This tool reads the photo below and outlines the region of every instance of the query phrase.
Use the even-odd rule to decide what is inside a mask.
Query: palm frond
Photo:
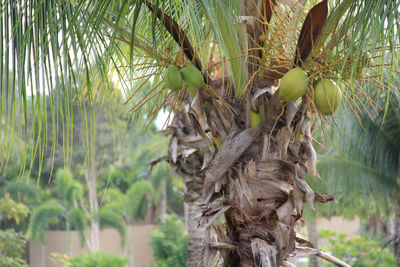
[[[82,248],[85,244],[87,231],[88,230],[87,223],[87,218],[84,212],[79,208],[72,208],[74,209],[70,210],[68,216],[74,229],[78,231],[80,239],[80,244]]]
[[[23,136],[25,143],[25,154],[30,156],[24,158],[23,165],[32,169],[33,159],[38,155],[40,166],[43,163],[46,145],[51,135],[54,141],[58,136],[57,128],[63,128],[62,135],[64,142],[64,150],[69,151],[72,146],[72,129],[74,96],[77,94],[90,96],[93,92],[91,88],[91,73],[98,72],[102,80],[107,80],[111,51],[110,42],[105,36],[104,19],[111,19],[110,10],[116,10],[120,6],[119,1],[80,1],[76,2],[66,1],[7,1],[2,2],[0,28],[1,34],[4,38],[0,45],[1,60],[0,65],[0,120],[7,128],[2,134],[0,166],[5,169],[13,147],[13,141],[16,136]],[[88,85],[88,90],[84,92],[78,90],[82,73]],[[129,3],[125,1],[120,12],[128,7]],[[54,155],[55,147],[51,147]],[[47,97],[52,100],[46,102]],[[52,125],[47,124],[51,121]]]
[[[53,221],[64,217],[64,211],[61,206],[56,203],[46,203],[48,204],[43,204],[34,210],[29,221],[29,224],[26,236],[27,236],[27,239],[34,240],[38,238],[45,244],[45,230],[47,230],[48,224]]]
[[[140,181],[133,183],[128,190],[126,194],[129,202],[130,212],[132,217],[138,220],[143,220],[146,216],[150,200],[154,197],[154,189],[152,184],[149,181],[141,180]]]
[[[395,202],[399,201],[397,194],[399,189],[400,165],[400,156],[398,152],[400,148],[400,126],[398,90],[394,90],[387,111],[382,110],[375,115],[371,121],[365,113],[361,118],[362,124],[355,118],[344,111],[337,115],[339,133],[331,133],[328,141],[331,148],[325,151],[321,151],[317,164],[322,180],[318,181],[309,180],[311,185],[323,188],[337,197],[341,211],[345,213],[356,207],[364,213],[375,211],[385,211]],[[385,103],[386,99],[384,95],[380,95],[380,103]],[[367,205],[361,203],[356,199],[362,199]],[[335,204],[330,204],[334,210]],[[385,117],[387,122],[382,123]]]

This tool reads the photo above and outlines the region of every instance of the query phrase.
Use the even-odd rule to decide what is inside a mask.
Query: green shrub
[[[184,224],[182,220],[178,219],[176,215],[165,215],[165,222],[160,222],[158,225],[160,230],[156,230],[151,233],[151,245],[153,249],[153,253],[156,263],[157,267],[175,267],[186,266],[187,259],[188,253],[188,237],[187,233],[184,228]]]
[[[24,252],[26,244],[26,241],[22,233],[16,232],[12,229],[5,230],[0,230],[0,266],[5,267],[28,267],[27,263],[21,258]]]
[[[350,237],[345,234],[327,230],[320,230],[319,234],[321,238],[327,239],[328,243],[321,249],[332,253],[332,255],[344,261],[354,267],[374,267],[379,266],[383,267],[396,266],[396,261],[394,257],[387,249],[383,248],[377,240],[370,240],[364,237],[357,236],[353,237]],[[324,265],[327,266],[335,266],[333,265]]]
[[[73,258],[69,258],[65,263],[64,267],[126,267],[129,259],[126,257],[120,256],[118,255],[106,254],[100,251],[95,253],[92,252],[79,254]]]

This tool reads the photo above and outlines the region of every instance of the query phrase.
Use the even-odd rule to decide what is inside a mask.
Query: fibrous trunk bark
[[[217,251],[224,260],[223,266],[279,266],[295,251],[295,234],[294,229],[303,212],[303,202],[307,202],[312,208],[314,200],[325,202],[333,199],[330,195],[315,194],[303,179],[308,171],[315,173],[315,152],[311,144],[311,126],[306,110],[307,103],[303,102],[299,107],[294,103],[284,104],[274,92],[264,95],[265,103],[262,108],[265,115],[263,125],[258,127],[246,127],[246,118],[245,105],[229,104],[234,113],[227,111],[225,105],[212,98],[200,99],[208,94],[200,90],[193,102],[190,111],[180,111],[170,129],[164,132],[172,135],[169,149],[170,163],[183,178],[187,187],[185,198],[189,208],[189,238],[206,242],[189,242],[189,267],[198,264],[198,245],[204,243],[201,260],[205,266],[210,266],[217,257]],[[191,219],[200,217],[198,207],[202,207],[200,227]],[[220,137],[222,143],[219,149],[211,135]],[[221,215],[225,221],[225,225],[213,225]],[[211,102],[207,109],[202,108],[205,101]],[[202,205],[191,205],[201,198]]]
[[[193,201],[188,203],[188,223],[187,221],[188,229],[188,255],[187,266],[190,267],[202,266],[201,261],[201,253],[203,248],[203,244],[205,239],[205,231],[204,231],[198,227],[198,216],[202,211],[201,205],[200,207],[201,201]]]
[[[181,112],[177,114],[177,118],[171,126],[165,133],[172,135],[169,147],[169,161],[174,170],[183,178],[186,187],[186,191],[184,196],[185,204],[185,212],[186,224],[188,232],[188,259],[187,264],[189,267],[193,266],[203,266],[201,256],[206,232],[198,227],[200,218],[202,211],[201,191],[204,178],[201,173],[201,169],[203,162],[203,154],[205,145],[200,136],[196,136],[193,128],[190,123],[189,115],[185,112]]]

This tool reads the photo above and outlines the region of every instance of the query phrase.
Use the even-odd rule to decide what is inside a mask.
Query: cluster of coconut
[[[204,79],[202,74],[194,65],[190,65],[180,70],[176,65],[172,65],[167,68],[163,74],[163,80],[165,84],[170,90],[174,91],[178,91],[182,89],[184,84],[183,81],[187,83],[189,92],[193,95],[193,93],[204,85]]]
[[[337,109],[339,107],[342,96],[340,88],[337,83],[330,79],[322,79],[317,82],[315,87],[314,96],[314,101],[317,107],[322,114],[327,115],[332,115]],[[279,94],[280,98],[287,102],[295,101],[306,93],[308,86],[308,77],[306,72],[300,68],[296,67],[287,72],[282,78],[280,84],[279,90]]]

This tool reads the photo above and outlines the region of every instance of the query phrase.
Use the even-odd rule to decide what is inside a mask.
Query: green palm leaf
[[[46,203],[48,204],[43,204],[34,210],[31,216],[26,236],[27,236],[27,239],[34,240],[38,238],[45,244],[45,231],[48,227],[49,223],[56,221],[64,216],[64,211],[61,206],[56,203]]]

